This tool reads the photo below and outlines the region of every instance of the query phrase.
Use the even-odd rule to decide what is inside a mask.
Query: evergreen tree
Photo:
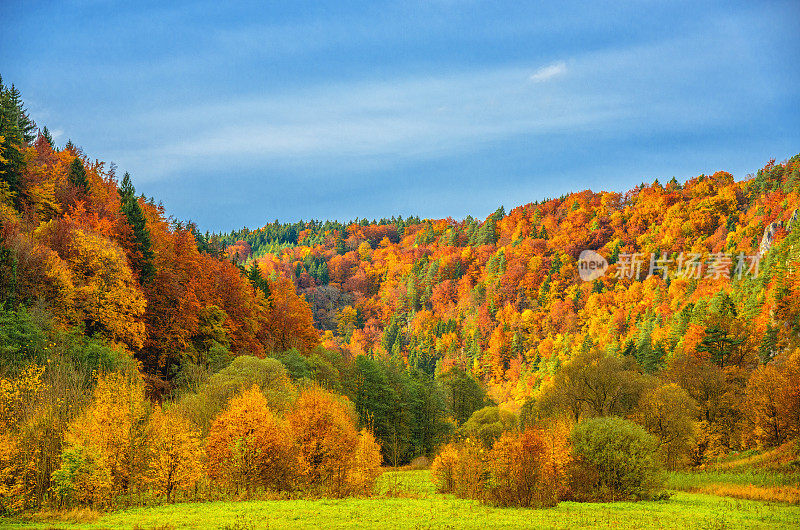
[[[346,247],[345,242],[342,235],[343,230],[339,230],[336,242],[335,247],[337,254],[342,255],[346,253],[347,251]]]
[[[19,208],[21,176],[24,166],[24,158],[21,150],[24,140],[24,134],[19,125],[18,112],[9,90],[2,85],[2,79],[0,79],[0,186],[6,187],[13,198],[15,207]]]
[[[118,191],[121,199],[121,209],[133,231],[135,245],[139,255],[135,260],[134,267],[139,271],[142,284],[150,281],[156,272],[153,263],[154,254],[152,248],[150,233],[146,225],[146,220],[139,204],[129,173],[125,172],[122,183]]]
[[[712,362],[716,363],[719,367],[724,367],[730,357],[743,341],[743,339],[732,336],[726,328],[717,322],[713,322],[705,329],[705,336],[696,348],[697,352],[708,354]]]
[[[25,143],[29,143],[36,139],[36,125],[30,118],[27,111],[24,107],[19,90],[13,84],[7,91],[10,108],[13,113],[14,126],[18,129],[22,139]]]
[[[268,281],[263,277],[255,260],[251,265],[250,269],[247,270],[247,277],[254,289],[261,290],[267,299],[271,296],[271,292]]]
[[[390,323],[386,328],[383,335],[381,342],[384,350],[391,353],[394,345],[397,340],[399,332],[399,327],[397,323],[396,318],[393,316]]]
[[[52,148],[55,148],[55,145],[54,140],[47,126],[45,126],[42,131],[42,135]]]
[[[77,188],[85,194],[89,191],[88,183],[84,166],[80,158],[76,156],[73,160],[70,165],[68,173],[68,180]]]
[[[777,339],[778,327],[771,324],[767,328],[766,332],[759,346],[759,357],[763,365],[766,364],[776,355],[777,349]]]

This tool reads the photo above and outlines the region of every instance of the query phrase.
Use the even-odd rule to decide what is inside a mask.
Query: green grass
[[[563,502],[553,509],[528,509],[498,508],[435,493],[427,471],[400,471],[383,474],[376,487],[377,497],[363,499],[340,499],[189,503],[130,509],[107,514],[90,524],[78,525],[51,521],[34,524],[18,521],[6,521],[6,528],[223,528],[239,530],[261,528],[477,528],[484,530],[499,528],[651,528],[714,529],[737,528],[800,528],[800,507],[781,504],[739,500],[681,492],[674,494],[670,500],[654,502],[584,503]]]
[[[800,486],[800,474],[790,474],[760,469],[747,469],[739,471],[718,471],[714,470],[679,472],[669,473],[666,488],[686,491],[711,484],[720,483],[742,485],[751,485],[763,487]]]

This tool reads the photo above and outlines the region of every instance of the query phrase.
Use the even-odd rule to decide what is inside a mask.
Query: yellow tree
[[[204,454],[199,434],[189,420],[174,413],[164,412],[158,406],[153,415],[149,424],[151,456],[148,468],[148,480],[155,486],[157,493],[166,496],[168,502],[172,500],[173,491],[190,488],[203,476],[203,458]]]
[[[255,487],[262,486],[283,490],[288,488],[295,466],[295,457],[292,453],[292,441],[281,419],[270,410],[268,401],[256,385],[232,400],[227,408],[212,424],[207,441],[208,469],[211,478],[234,487],[238,490],[243,487],[249,495]]]
[[[123,342],[134,350],[142,347],[146,327],[141,319],[145,311],[146,300],[136,285],[136,280],[128,265],[124,252],[114,243],[101,235],[76,229],[73,233],[73,255],[71,261],[76,287],[74,300],[89,333],[100,333],[115,341]]]
[[[358,442],[358,434],[355,427],[354,411],[345,398],[335,396],[320,388],[311,387],[302,392],[287,417],[296,445],[301,464],[301,482],[311,487],[336,496],[344,495],[347,490],[347,474],[352,465],[353,454]]]
[[[779,370],[773,363],[757,368],[751,375],[748,381],[746,389],[748,407],[754,426],[754,434],[760,445],[765,446],[777,446],[787,439],[789,432],[789,425],[787,425],[786,402],[784,391],[787,387],[787,381],[783,370]]]
[[[71,425],[65,437],[67,449],[63,458],[70,449],[85,448],[97,454],[96,462],[98,466],[107,468],[112,482],[112,493],[117,494],[129,491],[140,483],[146,469],[148,455],[147,450],[146,427],[150,406],[144,395],[144,384],[138,373],[132,374],[112,373],[100,377],[94,392],[93,401]]]

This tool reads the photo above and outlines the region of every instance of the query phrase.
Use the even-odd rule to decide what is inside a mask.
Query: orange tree
[[[243,487],[249,496],[253,489],[260,486],[287,491],[296,466],[296,457],[293,453],[292,440],[282,420],[271,411],[267,400],[256,385],[237,397],[233,398],[228,407],[212,424],[207,441],[208,471],[211,478],[235,488],[237,492]]]

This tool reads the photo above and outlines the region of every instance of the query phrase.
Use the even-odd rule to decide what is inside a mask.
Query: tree
[[[644,392],[635,412],[634,417],[649,433],[657,437],[659,444],[659,452],[664,463],[668,469],[675,470],[688,463],[688,458],[696,441],[697,429],[695,420],[697,413],[697,405],[684,389],[672,383],[655,387]]]
[[[100,335],[112,340],[122,342],[134,350],[142,347],[145,333],[144,323],[140,320],[145,310],[146,300],[137,287],[122,250],[110,240],[100,235],[79,229],[72,232],[72,243],[68,249],[69,255],[68,259],[75,283],[74,306],[89,336]]]
[[[55,143],[50,131],[49,130],[45,125],[41,132],[42,137],[47,141],[51,148],[55,148]]]
[[[780,369],[771,363],[759,367],[752,373],[748,381],[746,390],[748,409],[749,414],[754,425],[753,433],[760,446],[771,447],[780,445],[789,437],[791,429],[791,419],[786,406],[791,401],[786,399],[785,393],[789,385],[784,371]]]
[[[144,396],[144,385],[139,374],[112,373],[100,377],[94,391],[93,401],[71,424],[66,435],[66,447],[61,460],[66,464],[69,476],[79,473],[92,483],[91,487],[98,492],[106,491],[105,476],[110,477],[109,493],[114,495],[129,492],[143,482],[147,463],[147,442],[146,429],[150,408]],[[75,489],[90,486],[74,484]]]
[[[202,462],[204,455],[199,434],[188,420],[172,412],[164,412],[158,406],[150,420],[150,447],[152,454],[148,468],[148,480],[155,486],[158,493],[164,495],[169,503],[172,499],[174,491],[191,488],[204,474]]]
[[[132,231],[135,251],[133,258],[134,267],[139,274],[142,283],[147,283],[152,279],[155,273],[153,262],[154,257],[151,239],[146,220],[135,194],[135,190],[129,173],[125,172],[122,183],[118,191],[121,202],[121,211],[125,216]]]
[[[320,388],[312,386],[303,391],[287,415],[287,421],[295,441],[295,453],[299,459],[298,478],[300,484],[310,489],[336,496],[345,496],[349,490],[348,473],[353,465],[353,460],[359,437],[355,427],[355,413],[350,402],[343,397],[337,397]]]
[[[314,327],[313,316],[309,305],[305,298],[298,294],[290,279],[279,277],[269,281],[270,298],[268,297],[266,310],[259,315],[260,328],[258,332],[258,337],[267,350],[275,352],[285,351],[294,348],[307,355],[319,342],[319,334]]]
[[[88,193],[89,187],[84,166],[80,157],[75,157],[70,164],[68,172],[68,179],[71,184],[84,194]]]
[[[20,203],[21,176],[25,163],[23,152],[23,145],[25,141],[23,127],[20,126],[20,109],[16,100],[12,97],[11,90],[4,87],[0,78],[0,186],[5,185],[14,202],[15,206],[19,207]]]
[[[447,405],[455,420],[457,425],[461,425],[468,420],[473,413],[487,405],[486,393],[477,380],[465,371],[456,367],[452,367],[437,376],[437,381],[443,386]]]
[[[270,410],[268,401],[256,385],[233,399],[228,407],[212,424],[207,441],[208,465],[209,476],[215,480],[234,487],[238,493],[242,488],[250,495],[254,488],[261,486],[281,490],[289,489],[296,467],[296,460],[292,447],[292,440],[283,421]]]
[[[537,404],[539,414],[543,416],[557,416],[563,413],[569,413],[575,421],[587,416],[605,416],[626,414],[635,407],[642,389],[642,376],[630,366],[628,361],[594,348],[577,354],[561,367],[550,384],[543,389],[541,398]]]
[[[230,364],[212,376],[200,386],[197,392],[186,394],[179,400],[176,406],[180,413],[191,420],[204,436],[208,433],[212,423],[228,406],[229,401],[243,391],[257,385],[267,403],[269,409],[278,413],[283,412],[296,397],[295,390],[284,367],[278,360],[270,358],[262,359],[247,355],[241,355],[234,358]]]
[[[709,324],[705,331],[705,335],[696,349],[698,354],[707,356],[713,362],[723,369],[734,357],[738,357],[737,353],[744,340],[744,339],[731,334],[730,330],[720,322],[714,321]]]
[[[490,449],[494,443],[504,432],[516,430],[518,425],[516,416],[511,412],[495,407],[485,407],[472,414],[468,421],[461,426],[459,433],[460,437],[465,437],[473,438],[481,442],[485,448]]]

